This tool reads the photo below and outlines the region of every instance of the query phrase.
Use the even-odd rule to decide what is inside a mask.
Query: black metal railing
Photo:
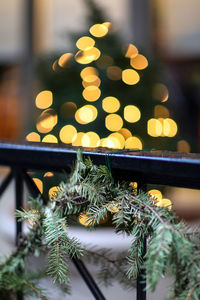
[[[107,149],[98,148],[96,149],[84,148],[82,152],[83,154],[91,157],[92,161],[96,164],[105,164],[108,159],[112,172],[113,177],[117,179],[136,181],[139,183],[140,188],[145,189],[147,184],[156,184],[200,189],[200,155],[196,154],[184,154],[162,151],[140,151],[114,152]],[[64,147],[47,144],[16,144],[0,143],[0,165],[6,166],[10,167],[10,172],[0,186],[0,197],[8,186],[12,179],[15,179],[15,186],[16,208],[20,210],[23,205],[23,181],[26,184],[30,192],[34,197],[38,195],[39,191],[31,177],[29,176],[28,171],[33,170],[66,172],[70,172],[70,167],[76,158],[77,148],[68,146]],[[95,299],[101,300],[105,298],[87,269],[83,262],[76,258],[73,258],[73,262],[92,293]],[[137,282],[137,300],[146,300],[146,296],[144,276],[145,270],[139,275]],[[22,229],[21,223],[16,222],[16,240]],[[18,300],[24,299],[22,294],[17,295]],[[146,244],[145,242],[143,254],[145,255],[146,249]]]

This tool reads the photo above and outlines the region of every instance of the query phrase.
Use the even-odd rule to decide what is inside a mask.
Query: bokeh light
[[[41,194],[43,193],[43,182],[38,178],[32,178],[32,179],[37,187]]]
[[[118,147],[119,149],[123,149],[125,144],[125,139],[123,135],[118,132],[114,132],[116,133],[111,133],[108,138],[111,139],[109,138],[113,137],[119,141],[119,146]]]
[[[40,140],[40,135],[38,133],[34,132],[30,132],[26,137],[26,140],[30,142],[40,142],[41,138]]]
[[[73,55],[72,53],[66,53],[64,54],[60,57],[58,61],[58,65],[63,68],[66,68],[70,66],[72,61]]]
[[[150,194],[156,198],[158,202],[159,201],[162,199],[162,195],[161,191],[160,191],[156,189],[152,189],[148,191],[148,194]]]
[[[102,100],[102,106],[103,110],[107,112],[108,113],[113,113],[118,111],[120,107],[120,103],[118,99],[114,97],[110,96],[105,98]]]
[[[57,123],[58,121],[58,117],[56,111],[52,109],[48,109],[44,111],[40,114],[40,115],[37,121],[37,125],[36,126],[38,131],[42,133],[46,133],[52,130]]]
[[[178,129],[177,125],[175,121],[169,118],[165,118],[167,119],[164,119],[163,124],[163,134],[166,136],[170,137],[174,137],[177,133]]]
[[[154,108],[154,117],[157,118],[168,118],[170,114],[169,115],[169,111],[165,106],[161,105],[156,105]]]
[[[153,89],[152,93],[154,98],[159,101],[164,102],[166,102],[168,100],[169,94],[167,87],[163,84],[161,83],[156,83],[153,88]]]
[[[52,202],[54,196],[55,196],[59,189],[59,186],[54,186],[50,188],[48,194],[49,192],[49,198]]]
[[[75,135],[72,141],[72,145],[75,146],[82,146],[81,140],[82,142],[82,137],[83,137],[85,133],[83,132],[78,132],[77,135]]]
[[[81,50],[76,53],[75,58],[76,62],[80,64],[88,64],[95,60],[96,60],[100,57],[101,53],[100,50],[94,47],[91,48],[91,49],[83,51]]]
[[[76,111],[75,118],[78,123],[83,124],[87,124],[94,121],[96,118],[98,113],[96,107],[95,107],[92,105],[85,105]]]
[[[120,67],[116,66],[111,66],[107,68],[107,74],[108,78],[115,81],[120,80],[121,80],[122,75],[122,71]]]
[[[75,103],[73,102],[64,102],[66,103],[62,104],[60,111],[61,115],[65,118],[72,118],[74,115],[77,109],[77,107]]]
[[[137,107],[133,105],[127,105],[126,107],[125,105],[124,112],[124,119],[128,122],[133,123],[139,121],[141,117],[141,113],[138,107]]]
[[[90,226],[91,222],[87,220],[89,216],[90,215],[86,212],[83,212],[82,214],[81,212],[78,218],[80,224],[86,227],[89,226]]]
[[[124,51],[125,53],[125,57],[129,58],[133,58],[137,56],[138,54],[138,50],[133,44],[129,44],[125,47]]]
[[[57,137],[51,134],[49,134],[45,136],[42,140],[42,142],[49,143],[58,143],[58,139],[56,138]]]
[[[90,102],[94,102],[94,101],[98,100],[101,94],[101,90],[96,86],[88,86],[83,90],[82,94],[84,99]]]
[[[95,44],[94,38],[93,40],[92,38],[87,36],[82,36],[84,37],[79,38],[77,42],[76,43],[77,48],[79,48],[81,50],[88,50],[92,48]]]
[[[152,118],[153,119],[149,119],[147,123],[147,131],[150,136],[155,137],[161,136],[162,132],[162,124],[158,119]]]
[[[43,177],[45,178],[46,177],[53,177],[54,175],[54,173],[49,171],[45,173]]]
[[[130,69],[126,69],[122,71],[122,81],[128,85],[133,85],[138,83],[140,79],[140,77],[138,73],[134,70]]]
[[[123,135],[123,136],[125,139],[125,140],[130,137],[132,136],[132,135],[131,131],[126,128],[121,128],[118,132]]]
[[[51,106],[53,102],[53,96],[52,92],[48,90],[43,90],[45,91],[41,91],[36,97],[35,102],[37,108],[41,109],[45,109]]]
[[[107,116],[106,115],[105,121],[105,125],[108,130],[113,131],[117,131],[121,129],[123,125],[123,121],[121,117],[119,115],[115,114],[111,114]]]
[[[112,57],[108,55],[101,55],[101,57],[97,60],[96,64],[99,68],[103,69],[107,69],[106,68],[113,65],[114,63],[114,61]]]
[[[99,87],[101,83],[101,82],[100,78],[94,75],[90,75],[86,77],[86,80],[91,79],[89,80],[93,79],[95,81],[84,81],[83,79],[82,84],[84,88],[85,88],[89,86],[94,86]],[[92,77],[89,77],[90,76]]]
[[[92,67],[86,67],[83,69],[82,70],[80,74],[81,77],[84,81],[85,77],[86,77],[90,75],[97,75],[98,77],[99,73],[98,70],[96,68]]]
[[[77,132],[76,128],[74,126],[70,125],[66,125],[60,130],[59,137],[60,135],[60,140],[64,143],[72,143],[73,138],[76,136]]]
[[[148,62],[145,56],[144,56],[140,54],[139,53],[136,57],[132,58],[131,57],[130,64],[133,68],[134,68],[138,70],[142,70],[146,68],[147,68],[148,64]]]
[[[89,30],[90,34],[96,37],[100,37],[98,38],[105,36],[108,32],[108,27],[106,25],[100,24],[96,24],[92,26],[91,26]]]
[[[160,198],[160,201],[156,203],[157,206],[162,207],[166,207],[170,210],[172,208],[172,204],[171,200],[166,198],[162,198],[161,200]]]
[[[180,152],[184,152],[189,153],[191,151],[190,144],[185,140],[180,140],[179,142],[178,140],[177,147],[177,151]]]
[[[141,150],[143,148],[142,141],[137,137],[132,137],[134,136],[130,137],[125,141],[125,149],[137,149]]]
[[[94,132],[90,131],[92,132],[88,132],[84,134],[81,140],[81,145],[84,147],[98,147],[100,143],[100,138],[98,134]]]

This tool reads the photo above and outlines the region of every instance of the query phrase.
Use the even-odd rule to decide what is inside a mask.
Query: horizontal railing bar
[[[135,180],[139,179],[142,182],[147,183],[185,187],[195,188],[199,188],[200,176],[200,154],[182,154],[174,152],[162,151],[140,151],[124,152],[120,150],[118,154],[116,150],[112,151],[110,149],[100,148],[83,148],[82,150],[84,155],[89,155],[95,164],[106,164],[106,157],[108,156],[111,168],[115,177],[126,180],[127,178]],[[76,154],[78,147],[55,145],[31,143],[32,144],[22,144],[0,143],[0,164],[12,167],[17,166],[29,170],[51,170],[60,171],[64,170],[68,172],[72,164],[76,158]]]

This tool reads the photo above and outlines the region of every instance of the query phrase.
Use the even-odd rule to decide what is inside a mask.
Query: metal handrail
[[[113,177],[117,179],[126,180],[137,181],[140,187],[144,187],[148,184],[157,184],[174,186],[192,188],[200,188],[200,154],[191,154],[162,151],[150,151],[124,150],[115,151],[105,148],[82,148],[82,154],[90,157],[95,164],[101,164],[105,165],[108,161],[111,168]],[[38,188],[27,172],[31,170],[69,172],[71,166],[76,159],[78,147],[73,147],[69,145],[64,146],[60,146],[53,144],[34,143],[22,144],[0,143],[0,165],[11,167],[11,170],[7,177],[0,186],[0,197],[14,177],[15,179],[16,203],[16,208],[21,209],[23,202],[22,196],[23,192],[23,182],[25,182],[30,192],[33,196],[37,196],[39,192]],[[105,299],[97,285],[85,266],[80,260],[73,258],[73,262],[88,286],[94,297],[99,300]],[[143,274],[139,274],[137,282],[137,300],[146,300],[145,282]],[[22,230],[21,223],[17,223],[16,228],[16,239]],[[24,295],[18,294],[16,299],[22,300]],[[146,250],[144,245],[144,256]],[[143,269],[141,272],[145,272]]]

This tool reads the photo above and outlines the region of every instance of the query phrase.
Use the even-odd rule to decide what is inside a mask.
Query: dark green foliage
[[[72,257],[80,257],[84,254],[85,258],[99,267],[98,279],[108,286],[115,280],[129,288],[133,287],[139,271],[145,267],[148,287],[151,291],[154,291],[160,277],[170,276],[173,280],[170,294],[168,299],[200,299],[200,272],[199,249],[200,234],[197,226],[194,231],[183,222],[178,220],[173,212],[164,207],[158,207],[154,198],[143,192],[139,192],[136,197],[128,183],[114,183],[107,166],[95,166],[89,158],[84,160],[79,150],[76,163],[69,178],[66,183],[62,182],[52,200],[47,206],[43,205],[39,197],[30,201],[28,210],[19,211],[15,212],[20,221],[25,220],[31,224],[28,235],[20,238],[17,250],[0,265],[0,295],[3,300],[7,291],[10,300],[16,291],[21,291],[28,295],[34,295],[41,299],[46,299],[38,284],[40,277],[51,276],[54,282],[62,285],[69,283],[70,274],[67,260]],[[124,233],[132,237],[132,243],[126,254],[113,255],[112,251],[105,249],[97,250],[84,248],[77,239],[68,236],[67,220],[72,215],[79,216],[80,213],[87,213],[89,229],[95,229],[107,215],[112,216],[112,223],[117,233]],[[47,253],[47,268],[37,273],[29,273],[25,267],[26,258],[30,255],[38,256],[41,251]],[[143,257],[145,241],[147,241],[147,254]]]

